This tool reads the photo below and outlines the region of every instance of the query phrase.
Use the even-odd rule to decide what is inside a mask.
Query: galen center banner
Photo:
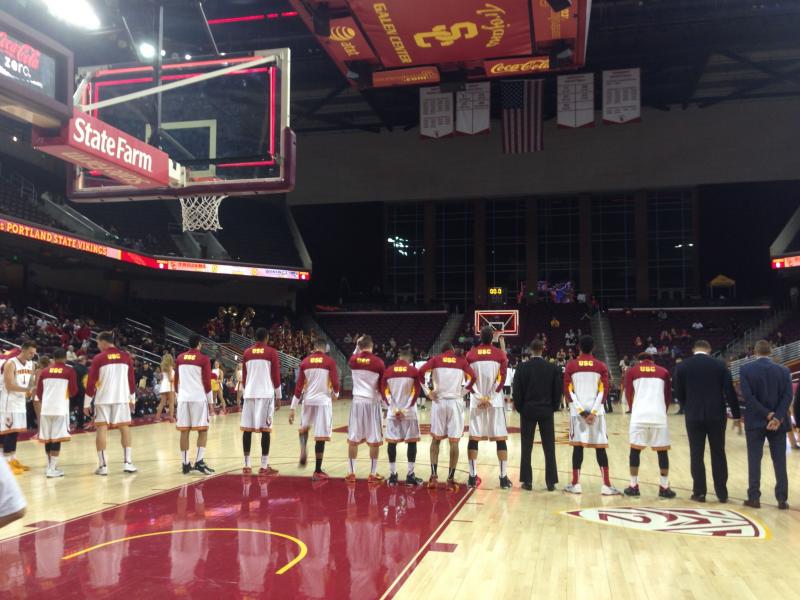
[[[385,67],[402,67],[484,59],[502,56],[528,56],[532,54],[529,18],[529,0],[435,0],[387,0],[380,2],[369,0],[350,0],[349,5],[361,24]]]
[[[66,123],[55,137],[48,137],[46,132],[34,130],[32,144],[36,149],[87,169],[100,171],[104,175],[131,187],[145,188],[169,185],[169,156],[160,150],[143,142],[128,134],[86,114],[76,111],[72,118]]]

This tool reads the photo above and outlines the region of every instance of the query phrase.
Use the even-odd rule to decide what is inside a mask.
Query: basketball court
[[[508,470],[514,489],[501,490],[494,443],[481,442],[478,461],[479,488],[467,488],[465,438],[454,489],[367,484],[369,459],[361,454],[355,486],[346,484],[349,399],[334,404],[334,433],[323,458],[330,481],[312,482],[310,468],[298,465],[297,427],[288,424],[288,406],[275,413],[270,464],[281,472],[273,478],[242,474],[240,416],[213,416],[205,459],[217,472],[209,477],[182,474],[177,431],[168,423],[145,422],[132,429],[137,473],[123,473],[116,432],[109,435],[109,477],[95,477],[95,435],[77,432],[61,453],[62,479],[45,479],[44,451],[34,439],[19,443],[19,458],[33,469],[17,478],[29,504],[25,517],[0,530],[0,598],[120,598],[475,599],[512,598],[648,600],[791,597],[800,587],[796,556],[800,553],[800,509],[775,510],[772,470],[763,469],[764,508],[742,508],[747,481],[745,437],[728,432],[729,502],[692,503],[688,442],[682,417],[671,414],[671,486],[678,498],[661,500],[655,453],[643,453],[640,498],[600,496],[601,477],[592,451],[586,454],[582,496],[560,491],[571,475],[566,413],[555,414],[560,485],[546,492],[540,444],[534,446],[534,491],[519,488],[520,447],[518,414],[509,412]],[[219,206],[228,198],[292,193],[299,176],[291,106],[293,53],[284,46],[222,52],[209,28],[227,21],[206,19],[198,36],[209,35],[212,52],[163,58],[164,8],[162,4],[150,61],[74,67],[72,51],[1,12],[0,22],[18,38],[41,49],[43,73],[17,77],[0,95],[3,110],[32,125],[31,148],[66,161],[68,197],[75,203],[126,203],[135,212],[139,202],[158,201],[180,210],[184,232],[219,231]],[[285,10],[231,19],[274,20],[295,18],[313,34],[349,86],[369,99],[378,88],[438,84],[449,95],[494,77],[577,70],[585,64],[591,7],[590,0],[485,3],[455,23],[452,2],[430,3],[413,34],[417,48],[406,48],[395,32],[413,18],[396,3],[291,1]],[[620,490],[628,484],[628,417],[619,409],[608,415],[610,478]],[[474,330],[489,325],[513,338],[521,333],[520,312],[499,306],[474,312]],[[417,476],[429,476],[429,413],[422,412]],[[175,270],[218,273],[222,267],[200,259],[174,265]],[[790,474],[799,472],[800,458],[795,451],[788,458]],[[790,498],[800,498],[799,480],[790,476]],[[264,276],[309,279],[306,271]],[[388,460],[382,448],[378,471],[388,476]],[[400,443],[398,469],[405,473],[405,448]],[[255,266],[225,273],[256,276]],[[145,264],[145,258],[134,254],[128,262]],[[338,156],[325,157],[335,170]]]

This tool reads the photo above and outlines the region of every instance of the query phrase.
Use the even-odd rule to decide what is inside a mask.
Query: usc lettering
[[[319,357],[311,357],[310,356],[309,361],[311,364],[322,364],[323,362],[323,358]]]
[[[641,372],[648,373],[655,373],[656,371],[656,367],[654,366],[640,366],[639,368]]]
[[[456,358],[452,357],[443,357],[441,361],[447,364],[454,364],[457,362]]]
[[[257,354],[261,355],[264,354],[264,349],[262,348],[253,348],[251,352],[253,354]]]
[[[594,363],[590,360],[581,360],[577,362],[580,367],[592,367]]]
[[[120,360],[121,358],[121,354],[117,353],[111,353],[107,355],[107,358],[110,360]]]
[[[404,366],[398,366],[394,367],[394,372],[397,373],[404,373],[408,371],[408,368]]]
[[[195,361],[197,357],[196,355],[192,354],[185,354],[184,357],[185,360],[190,361]]]
[[[56,374],[61,374],[64,372],[63,368],[51,368],[50,371],[51,373]]]
[[[356,361],[358,364],[369,365],[371,362],[372,361],[368,358],[357,358]]]
[[[490,355],[492,354],[492,350],[490,349],[478,349],[477,352],[478,355]]]

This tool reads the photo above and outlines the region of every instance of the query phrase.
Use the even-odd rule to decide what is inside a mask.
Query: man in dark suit
[[[675,395],[684,411],[690,449],[691,473],[693,480],[693,493],[690,499],[704,503],[707,490],[704,458],[706,439],[708,439],[715,492],[719,501],[725,503],[728,499],[727,481],[728,477],[727,461],[725,452],[726,406],[730,407],[733,418],[739,421],[741,413],[730,372],[724,363],[710,356],[711,346],[706,340],[697,340],[694,344],[692,357],[676,366],[673,382]]]
[[[520,414],[521,434],[521,467],[520,472],[521,488],[532,491],[532,476],[531,455],[536,427],[539,426],[545,460],[545,480],[548,491],[553,491],[558,480],[555,450],[554,413],[559,409],[563,386],[561,369],[543,358],[544,343],[539,339],[535,339],[530,345],[532,357],[516,369],[512,385],[512,398],[516,411]]]
[[[749,477],[748,498],[743,504],[752,508],[760,508],[760,486],[761,464],[765,439],[768,441],[776,479],[775,493],[779,509],[788,509],[788,482],[786,462],[786,433],[791,426],[788,411],[792,396],[791,372],[785,366],[774,363],[770,358],[771,346],[767,340],[760,340],[755,344],[754,352],[757,359],[742,366],[740,373],[740,381],[743,398],[745,404],[744,417],[748,456],[748,473]]]

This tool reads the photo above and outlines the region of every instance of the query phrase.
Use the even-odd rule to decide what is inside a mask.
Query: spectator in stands
[[[637,335],[634,340],[633,344],[636,350],[640,351],[644,346],[641,336]]]
[[[575,346],[577,339],[576,335],[573,329],[571,327],[566,334],[564,340],[565,345],[569,350]]]
[[[654,356],[654,355],[658,354],[658,349],[654,346],[652,342],[650,342],[646,348],[645,351],[647,353]]]
[[[696,331],[700,331],[704,329],[704,325],[703,324],[700,320],[696,320],[696,321],[692,323],[691,328]]]
[[[350,344],[353,342],[353,338],[349,332],[347,332],[343,339],[343,342],[346,344]]]
[[[665,321],[668,317],[668,316],[665,310],[661,309],[657,312],[657,317],[659,321]]]
[[[784,336],[781,331],[779,331],[774,335],[773,345],[776,347],[782,346],[786,344],[786,342]]]
[[[78,357],[77,356],[74,349],[74,346],[70,345],[67,348],[66,357],[66,361],[71,362],[76,361]]]
[[[560,328],[561,324],[559,320],[558,320],[556,316],[553,316],[550,322],[550,327],[554,329]]]

